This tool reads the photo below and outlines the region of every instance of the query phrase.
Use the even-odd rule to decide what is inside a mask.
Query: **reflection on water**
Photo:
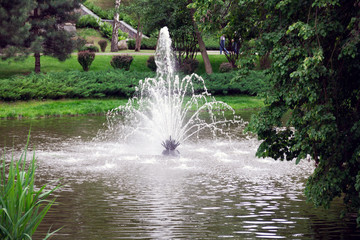
[[[268,159],[258,159],[253,156],[259,143],[251,138],[234,141],[205,139],[199,142],[189,142],[179,147],[182,154],[180,158],[167,158],[159,155],[162,146],[146,146],[151,143],[124,144],[114,141],[92,140],[102,127],[105,117],[88,117],[11,121],[0,121],[1,138],[0,142],[2,149],[5,144],[20,149],[24,146],[30,124],[32,133],[31,142],[35,147],[39,165],[39,185],[60,178],[64,178],[64,186],[57,194],[57,205],[51,209],[35,239],[47,231],[50,226],[54,229],[65,226],[53,239],[200,239],[231,238],[235,239],[274,238],[299,239],[355,239],[360,237],[360,233],[355,228],[353,221],[338,220],[338,214],[341,207],[340,202],[334,202],[334,210],[328,211],[314,208],[304,200],[303,191],[305,179],[313,170],[312,164],[305,161],[296,166],[291,162],[279,162]]]

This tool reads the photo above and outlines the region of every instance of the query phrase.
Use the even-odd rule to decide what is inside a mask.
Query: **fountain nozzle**
[[[173,139],[172,140],[170,135],[169,139],[166,140],[161,143],[162,145],[166,150],[165,150],[161,153],[164,155],[171,155],[176,156],[180,154],[181,153],[177,150],[176,149],[180,144],[179,142]]]

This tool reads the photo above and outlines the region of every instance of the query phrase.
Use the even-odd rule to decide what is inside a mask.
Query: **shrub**
[[[76,43],[76,48],[78,51],[82,51],[80,50],[85,46],[86,42],[87,41],[83,38],[79,37],[76,39],[75,45]]]
[[[45,189],[46,185],[40,188],[35,187],[35,181],[36,159],[34,155],[31,161],[27,163],[27,149],[29,142],[29,137],[25,150],[18,161],[14,163],[13,157],[11,160],[8,169],[8,173],[6,173],[6,162],[5,157],[1,160],[0,175],[0,239],[30,239],[54,202],[54,200],[50,201],[46,200],[55,190],[59,188],[59,185],[49,191]],[[56,232],[48,233],[46,238],[49,237]],[[26,171],[24,166],[28,166]]]
[[[143,38],[141,42],[141,47],[139,48],[143,49],[154,50],[156,49],[157,42],[157,38],[148,38],[150,39]],[[127,41],[129,49],[135,49],[135,40],[133,39],[131,39]]]
[[[82,47],[81,46],[80,51],[98,52],[99,52],[99,48],[97,46],[93,45],[87,45],[86,47],[86,45]]]
[[[92,2],[84,1],[83,4],[89,9],[101,18],[104,19],[108,19],[112,20],[114,16],[114,9],[107,10],[103,10],[103,9],[93,4]]]
[[[108,44],[106,40],[100,40],[98,43],[100,46],[102,52],[105,52],[107,45]]]
[[[233,68],[231,64],[232,63],[226,62],[222,63],[221,63],[219,67],[219,72],[222,73],[229,72],[233,70]]]
[[[98,19],[90,15],[84,15],[80,17],[77,22],[76,25],[77,28],[90,28],[99,29],[100,26],[99,21]]]
[[[86,51],[80,51],[82,52],[78,52],[78,61],[82,67],[84,71],[88,71],[91,65],[95,58],[95,54],[94,52]]]
[[[194,73],[196,69],[197,69],[199,65],[199,61],[195,59],[188,58],[188,59],[183,60],[183,62],[181,66],[180,70],[186,74],[190,74]]]
[[[130,66],[133,60],[133,57],[128,55],[119,55],[117,56],[113,56],[111,61],[110,63],[113,68],[124,69],[127,71],[130,69]]]
[[[147,61],[147,67],[151,69],[152,71],[156,71],[157,68],[154,56],[150,56]]]
[[[112,39],[112,35],[113,27],[111,24],[104,22],[106,23],[101,23],[100,26],[99,30],[103,37],[105,37],[109,39]],[[128,34],[124,32],[122,32],[119,28],[119,40],[125,40],[128,36]]]

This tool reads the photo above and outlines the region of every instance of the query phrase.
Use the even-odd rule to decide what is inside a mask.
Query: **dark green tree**
[[[221,34],[226,36],[226,42],[225,47],[227,50],[224,55],[234,68],[240,55],[239,55],[243,40],[247,40],[252,37],[258,37],[253,35],[257,25],[255,21],[257,21],[258,4],[253,0],[242,1],[234,0],[194,0],[190,6],[196,9],[195,17],[200,26],[201,29],[209,33],[216,35],[220,38]]]
[[[29,32],[31,25],[27,21],[30,12],[33,8],[36,2],[24,0],[2,0],[0,3],[0,53],[2,54],[2,58],[5,59],[15,55],[16,53],[21,52],[25,53],[27,49],[25,47],[25,41],[29,36]]]
[[[272,66],[269,72],[271,76],[271,90],[265,94],[266,107],[250,122],[249,129],[257,133],[258,137],[262,142],[257,152],[257,156],[285,160],[295,160],[297,164],[303,159],[309,158],[313,160],[317,168],[307,182],[305,192],[307,199],[317,206],[329,207],[332,200],[341,196],[349,212],[358,212],[357,221],[360,225],[360,43],[360,0],[354,0],[271,0],[263,1],[255,1],[266,16],[261,22],[262,33],[259,37],[259,52],[264,51],[271,52]]]
[[[2,6],[1,10],[6,13],[5,19],[7,19],[11,22],[16,22],[15,26],[13,30],[9,29],[5,31],[1,31],[1,38],[10,40],[1,43],[1,47],[6,47],[7,51],[6,57],[17,55],[24,53],[34,53],[35,59],[35,72],[40,73],[40,58],[41,54],[55,57],[62,61],[68,58],[76,46],[76,42],[73,38],[73,35],[63,29],[63,25],[68,22],[76,22],[77,16],[74,11],[79,5],[77,0],[17,0],[1,2]],[[7,24],[2,21],[1,26]],[[25,8],[21,11],[17,8]],[[1,13],[1,18],[4,15]]]
[[[206,50],[204,42],[203,43],[201,32],[198,28],[197,23],[193,17],[194,9],[187,6],[193,1],[189,0],[172,0],[168,1],[154,0],[148,0],[151,7],[147,10],[146,17],[147,21],[145,25],[145,29],[151,32],[162,27],[167,26],[169,29],[174,45],[177,50],[181,50],[179,58],[179,61],[189,58],[195,58],[197,47],[199,47],[204,61],[205,69],[208,74],[212,74],[212,68]]]

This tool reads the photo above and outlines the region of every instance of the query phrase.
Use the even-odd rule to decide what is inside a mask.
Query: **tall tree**
[[[117,52],[118,50],[118,37],[120,21],[119,20],[119,12],[121,1],[122,0],[115,0],[115,9],[113,23],[113,28],[111,44],[111,52]]]
[[[266,107],[251,121],[249,129],[255,132],[262,141],[256,155],[262,157],[271,157],[275,159],[286,160],[296,159],[297,164],[303,159],[311,158],[317,168],[307,182],[305,192],[308,200],[313,202],[317,206],[330,207],[331,201],[337,197],[341,197],[347,207],[348,212],[358,212],[357,221],[360,225],[360,89],[360,0],[308,0],[304,1],[292,0],[283,1],[273,0],[259,0],[266,14],[266,19],[262,22],[264,30],[259,45],[271,52],[272,66],[269,72],[271,74],[270,91],[266,93]]]
[[[29,31],[31,27],[30,23],[27,22],[29,14],[35,5],[35,1],[25,0],[2,0],[0,3],[0,53],[2,54],[2,58],[5,59],[12,56],[23,56],[15,53],[23,52],[24,54],[29,52],[25,46],[25,41],[29,36]]]
[[[147,20],[145,16],[148,11],[149,7],[150,8],[148,0],[124,0],[122,6],[122,10],[132,17],[137,24],[137,30],[135,42],[135,51],[140,51],[144,24]]]
[[[35,62],[35,72],[40,73],[40,60],[41,54],[55,57],[62,61],[69,57],[71,53],[75,48],[76,44],[75,40],[72,39],[73,35],[66,31],[65,31],[63,27],[66,22],[76,22],[77,16],[73,10],[79,7],[78,0],[41,0],[25,1],[15,0],[3,5],[7,13],[7,18],[11,21],[19,20],[14,26],[21,26],[19,30],[0,31],[3,39],[9,39],[0,44],[8,49],[14,49],[17,51],[8,51],[6,57],[16,56],[17,54],[34,52]],[[24,9],[17,15],[18,10],[20,1]],[[8,15],[14,13],[15,16]],[[3,21],[0,25],[4,25]]]
[[[241,47],[242,41],[248,38],[253,29],[256,24],[249,19],[256,10],[258,6],[254,4],[254,0],[243,1],[231,0],[212,0],[208,1],[204,0],[193,0],[193,3],[189,5],[196,10],[194,13],[195,18],[199,24],[201,29],[205,31],[210,32],[218,36],[225,35],[227,41],[224,48],[226,48],[225,55],[234,68],[239,57],[239,50]]]
[[[208,74],[212,74],[213,72],[210,60],[209,59],[204,41],[203,41],[201,33],[196,22],[194,18],[194,15],[195,9],[191,8],[190,11],[190,16],[191,16],[194,29],[197,39],[200,51],[201,52],[204,63],[206,73]]]

